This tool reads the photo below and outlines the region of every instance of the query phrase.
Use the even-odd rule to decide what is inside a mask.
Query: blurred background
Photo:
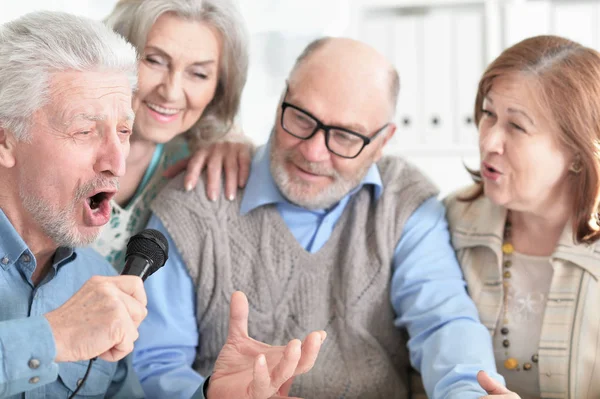
[[[285,79],[296,57],[311,40],[324,35],[353,37],[363,40],[379,49],[395,64],[400,73],[401,89],[396,121],[399,130],[387,148],[388,153],[401,154],[421,167],[440,188],[442,196],[471,181],[463,166],[478,167],[477,131],[472,118],[477,83],[486,65],[505,48],[527,37],[540,34],[556,34],[570,38],[595,49],[600,49],[600,1],[582,0],[238,0],[251,32],[251,63],[248,82],[243,97],[240,119],[245,132],[258,144],[266,142],[273,123],[277,102],[283,88]],[[98,19],[105,18],[117,0],[0,0],[0,24],[34,10],[61,10]]]

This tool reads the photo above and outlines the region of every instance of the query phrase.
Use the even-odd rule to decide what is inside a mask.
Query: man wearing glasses
[[[136,344],[134,365],[145,386],[157,392],[156,397],[181,397],[203,383],[210,399],[212,383],[223,377],[222,367],[214,362],[226,339],[228,299],[235,289],[246,293],[250,302],[249,335],[259,341],[283,344],[293,337],[306,335],[309,331],[323,329],[328,334],[313,370],[294,379],[289,395],[307,398],[406,398],[410,395],[409,370],[411,365],[421,372],[428,395],[434,398],[477,398],[486,394],[475,381],[478,370],[486,370],[497,378],[488,330],[479,323],[476,308],[468,296],[450,241],[442,204],[436,199],[437,189],[417,170],[400,158],[382,158],[382,149],[396,131],[393,119],[399,88],[398,72],[379,53],[364,44],[348,39],[324,38],[311,43],[296,62],[279,106],[270,141],[255,154],[248,183],[234,201],[209,201],[201,183],[194,192],[184,192],[182,178],[176,179],[158,196],[149,226],[165,232],[173,250],[165,267],[146,283],[149,314],[140,328],[140,337]],[[239,360],[239,385],[251,377],[252,362],[261,350],[247,351],[245,361]]]

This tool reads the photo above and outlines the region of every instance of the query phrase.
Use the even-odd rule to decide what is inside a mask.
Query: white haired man
[[[110,201],[118,189],[118,180],[124,173],[133,121],[132,90],[135,85],[137,57],[132,46],[100,22],[57,12],[37,12],[0,26],[0,238],[0,397],[21,398],[25,392],[28,398],[69,398],[77,393],[87,397],[144,397],[140,385],[127,359],[138,336],[137,328],[146,315],[146,296],[141,278],[135,276],[117,276],[109,263],[91,249],[73,249],[92,243],[111,216]],[[295,368],[301,358],[297,356],[290,361],[282,360],[284,366]],[[267,390],[252,398],[265,399],[273,394]],[[238,392],[233,391],[227,398],[239,398]],[[318,352],[318,346],[313,346],[312,359]]]

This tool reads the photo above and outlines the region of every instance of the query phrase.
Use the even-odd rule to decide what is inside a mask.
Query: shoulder
[[[182,135],[173,139],[167,143],[165,145],[162,156],[162,164],[165,169],[170,166],[190,155],[189,145],[187,140]]]
[[[464,200],[476,193],[479,188],[476,184],[458,190],[446,197],[443,201],[446,208],[446,213],[449,227],[452,232],[459,232],[469,235],[499,235],[501,238],[506,216],[506,209],[501,206],[495,204],[486,197],[482,195],[472,200]]]
[[[400,192],[409,189],[417,190],[423,192],[425,198],[437,195],[439,191],[433,182],[417,167],[403,158],[398,156],[384,156],[377,164],[384,186],[384,192]]]
[[[456,190],[443,199],[443,203],[446,208],[448,219],[458,220],[462,218],[465,214],[469,212],[473,204],[480,201],[481,197],[471,201],[465,201],[464,198],[471,196],[478,190],[478,186],[474,184],[469,186]]]

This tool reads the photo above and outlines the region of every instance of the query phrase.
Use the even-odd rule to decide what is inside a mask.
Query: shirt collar
[[[4,212],[0,208],[0,235],[2,239],[0,243],[0,267],[6,270],[18,260],[24,252],[29,252],[33,256],[28,246],[16,230]],[[75,259],[76,254],[73,248],[59,247],[55,253],[53,259],[53,266],[57,268]]]
[[[289,201],[281,194],[271,174],[270,167],[270,147],[271,143],[269,139],[266,145],[259,147],[254,156],[252,162],[249,176],[243,196],[240,209],[240,213],[244,215],[258,207],[270,204],[285,203],[289,204]],[[383,185],[379,171],[376,164],[371,165],[361,183],[346,196],[350,196],[357,192],[365,185],[372,185],[376,201],[381,196],[383,189]]]
[[[28,250],[28,246],[23,240],[14,228],[12,224],[4,212],[0,208],[0,235],[2,239],[0,243],[0,266],[5,270],[17,261],[23,253]]]
[[[507,213],[506,209],[493,203],[484,196],[470,202],[458,202],[454,205],[461,216],[453,229],[458,235],[453,237],[453,245],[456,250],[470,247],[483,246],[491,248],[501,260],[501,250]],[[565,226],[552,257],[567,260],[591,273],[596,279],[600,281],[600,241],[593,244],[575,244],[573,237],[572,223],[570,219]],[[471,187],[458,195],[463,195],[473,192]]]

